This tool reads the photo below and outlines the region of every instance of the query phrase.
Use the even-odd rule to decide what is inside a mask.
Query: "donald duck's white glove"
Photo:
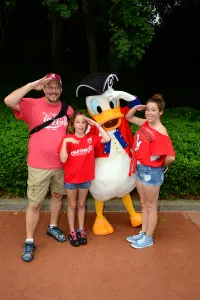
[[[123,91],[116,91],[112,90],[112,93],[111,93],[114,99],[115,98],[122,99],[128,102],[135,100],[137,97]]]

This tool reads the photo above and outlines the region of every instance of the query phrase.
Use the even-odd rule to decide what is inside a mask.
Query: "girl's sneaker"
[[[75,231],[71,232],[70,232],[68,236],[68,238],[70,242],[71,245],[75,247],[81,246],[80,245],[80,244],[77,237],[77,232]]]
[[[128,236],[126,239],[128,242],[133,243],[133,242],[138,240],[142,238],[142,237],[146,235],[146,232],[140,231],[138,235]]]
[[[77,237],[80,245],[86,245],[87,243],[87,241],[85,229],[81,229],[83,230],[78,230],[77,233]]]
[[[131,245],[133,248],[140,249],[148,247],[153,246],[153,240],[152,236],[148,236],[144,235],[141,239],[138,240],[133,242]]]

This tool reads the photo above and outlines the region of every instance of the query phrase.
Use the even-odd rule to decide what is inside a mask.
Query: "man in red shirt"
[[[66,115],[53,121],[50,125],[31,135],[28,144],[28,157],[27,161],[28,169],[28,185],[27,194],[29,202],[26,213],[26,227],[27,237],[24,246],[24,250],[22,254],[23,261],[28,262],[32,261],[34,257],[34,251],[35,247],[34,240],[34,233],[39,220],[40,209],[50,186],[52,196],[51,201],[51,219],[47,231],[47,235],[54,237],[59,242],[63,242],[67,239],[57,225],[59,215],[62,204],[62,197],[65,195],[64,184],[63,170],[57,150],[60,140],[64,137],[68,123]],[[62,92],[62,83],[59,75],[52,73],[47,75],[43,78],[27,84],[16,90],[6,97],[4,101],[7,106],[13,109],[16,118],[24,121],[28,124],[30,131],[37,126],[55,117],[61,111],[61,102],[59,99]],[[37,99],[23,97],[32,90],[43,90],[45,95],[41,98]],[[66,113],[69,117],[74,113],[73,109],[69,106]]]

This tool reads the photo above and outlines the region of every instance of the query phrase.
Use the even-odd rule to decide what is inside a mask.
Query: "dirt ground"
[[[155,246],[144,249],[133,249],[125,239],[126,235],[136,234],[140,230],[131,228],[127,213],[110,212],[105,214],[108,219],[114,227],[115,232],[108,236],[94,236],[91,229],[95,218],[95,213],[87,213],[86,224],[86,229],[88,236],[88,245],[75,248],[67,242],[60,244],[46,234],[50,213],[46,212],[41,213],[40,223],[35,236],[35,242],[37,247],[34,260],[30,263],[25,263],[21,260],[22,246],[25,236],[25,212],[0,212],[0,300],[111,300],[123,300],[127,299],[142,300],[192,300],[200,300],[200,212],[181,212],[159,213],[159,221],[155,236]],[[66,235],[68,233],[67,216],[62,213],[59,225]]]

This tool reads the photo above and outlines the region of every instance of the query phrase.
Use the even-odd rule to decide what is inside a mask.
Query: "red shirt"
[[[60,160],[59,154],[57,153],[57,149],[59,145],[60,141],[66,133],[66,129],[68,125],[68,121],[66,116],[55,120],[48,126],[33,134],[30,137],[28,145],[28,157],[27,162],[28,166],[35,168],[46,169],[51,169],[62,168],[62,164]],[[19,102],[20,111],[13,110],[16,117],[17,118],[24,121],[28,124],[30,130],[46,121],[52,119],[60,112],[61,104],[60,100],[56,105],[49,104],[43,97],[38,99],[28,98],[24,98]],[[67,112],[67,114],[71,117],[74,113],[73,109],[69,105]]]
[[[175,154],[172,143],[169,137],[160,133],[156,130],[152,128],[148,125],[148,121],[146,121],[135,134],[134,139],[134,143],[133,147],[134,151],[134,156],[135,160],[147,166],[158,167],[162,166],[164,162],[166,156],[174,156],[175,158]],[[156,160],[152,161],[150,156],[158,156],[160,157]]]
[[[88,134],[81,138],[76,136],[75,134],[68,134],[63,138],[73,138],[79,141],[79,144],[74,144],[70,142],[66,144],[67,149],[68,157],[67,161],[63,164],[64,170],[64,182],[69,183],[81,183],[93,180],[94,179],[95,161],[95,149],[101,142],[102,137],[96,135],[92,135]],[[62,141],[57,151],[60,152],[62,145]]]

